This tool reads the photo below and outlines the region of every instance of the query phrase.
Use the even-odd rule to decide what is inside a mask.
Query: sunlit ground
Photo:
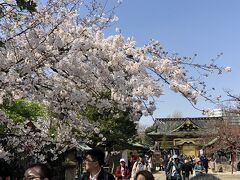
[[[240,180],[240,172],[234,172],[233,174],[229,173],[223,173],[213,174],[218,177],[222,180]],[[163,171],[159,172],[158,172],[154,174],[155,180],[166,180],[166,179],[165,175]]]

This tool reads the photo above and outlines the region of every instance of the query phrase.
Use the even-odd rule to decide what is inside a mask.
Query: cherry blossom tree
[[[4,15],[1,19],[0,33],[1,39],[0,56],[1,60],[0,71],[0,103],[2,103],[5,96],[10,95],[15,100],[24,98],[42,103],[50,109],[54,116],[46,121],[39,120],[33,124],[40,129],[41,133],[31,133],[31,128],[25,132],[23,125],[17,125],[2,112],[0,123],[8,126],[11,131],[16,131],[31,135],[26,142],[26,146],[32,146],[32,154],[36,153],[35,148],[39,151],[38,147],[41,141],[46,145],[54,140],[58,147],[65,147],[70,144],[77,147],[77,141],[88,141],[89,132],[98,132],[98,123],[100,119],[93,121],[85,114],[91,106],[100,114],[109,113],[111,117],[119,117],[121,112],[128,111],[129,121],[138,121],[141,115],[152,115],[156,108],[154,99],[163,95],[162,86],[167,85],[173,91],[182,95],[193,105],[197,103],[197,98],[201,96],[208,100],[213,101],[207,94],[206,85],[203,78],[214,72],[220,74],[225,70],[229,72],[230,68],[218,67],[213,59],[209,64],[200,65],[194,62],[192,58],[182,57],[166,52],[158,41],[152,40],[143,47],[137,47],[134,38],[125,38],[120,34],[104,37],[104,30],[110,24],[118,19],[113,13],[118,4],[108,11],[105,5],[94,0],[88,3],[83,0],[49,0],[43,4],[35,7],[36,11],[26,11],[20,7],[20,12],[13,1],[9,0],[7,4],[1,3],[1,7],[4,7]],[[56,154],[63,152],[66,148],[58,152],[58,148],[53,148],[49,150]],[[7,157],[7,153],[2,146],[1,156]],[[15,143],[19,140],[13,138],[9,143]],[[84,8],[87,10],[82,12],[80,8]],[[112,118],[113,122],[120,119]],[[55,130],[51,129],[54,124]],[[49,136],[50,128],[52,132]]]
[[[238,115],[240,114],[240,95],[238,94],[234,94],[230,91],[225,91],[226,95],[227,93],[228,98],[229,99],[224,102],[226,103],[222,105],[223,107],[224,108],[230,109],[228,110],[232,113],[234,113]]]
[[[240,148],[240,144],[239,140],[240,136],[240,126],[239,124],[231,123],[232,122],[228,119],[214,125],[214,127],[210,127],[213,131],[213,128],[216,130],[211,132],[213,132],[212,135],[207,135],[209,136],[205,139],[209,141],[209,137],[215,138],[215,142],[212,144],[206,147],[207,152],[210,153],[216,153],[219,151],[221,151],[225,153],[230,153],[231,157],[232,172],[233,174],[234,161],[235,163],[236,159],[237,152]]]

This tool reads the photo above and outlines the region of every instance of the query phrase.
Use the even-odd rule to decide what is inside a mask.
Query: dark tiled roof
[[[156,130],[149,133],[147,134],[152,135],[169,135],[188,134],[192,133],[194,132],[190,130],[192,129],[185,130],[184,129],[180,129],[182,125],[183,126],[188,122],[192,123],[193,127],[195,128],[194,133],[195,134],[202,134],[208,131],[210,131],[205,128],[208,126],[212,123],[216,123],[216,121],[221,121],[222,119],[222,117],[204,117],[190,118],[186,117],[188,118],[157,118],[153,126],[155,126]]]

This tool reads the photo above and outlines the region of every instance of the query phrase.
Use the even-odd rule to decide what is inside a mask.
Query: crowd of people
[[[165,159],[165,164],[163,168],[165,172],[166,176],[166,180],[189,180],[191,174],[193,177],[190,179],[200,179],[204,180],[206,179],[219,180],[214,176],[208,174],[208,160],[206,156],[202,155],[199,157],[195,157],[193,156],[189,157],[181,155],[181,156],[174,155],[172,156],[168,155]],[[114,176],[118,180],[154,180],[154,177],[152,173],[152,169],[151,158],[147,155],[142,154],[138,154],[138,157],[131,154],[130,159],[126,160],[122,157],[119,162],[119,166],[116,168]]]
[[[120,158],[120,165],[116,168],[115,175],[116,179],[121,180],[130,180],[130,178],[134,179],[135,180],[153,180],[154,178],[151,172],[151,166],[149,162],[148,161],[147,156],[143,155],[145,154],[140,154],[137,156],[131,154],[129,159],[126,166],[126,160],[122,158],[121,160]]]
[[[119,162],[119,166],[116,169],[114,175],[104,169],[105,158],[105,154],[102,150],[98,149],[92,149],[87,151],[84,158],[85,172],[80,175],[79,180],[117,180],[115,179],[122,180],[130,180],[131,176],[135,180],[155,180],[152,174],[148,163],[144,155],[140,155],[133,161],[127,167],[126,160],[122,157]],[[52,180],[51,174],[52,174],[50,169],[47,165],[41,164],[33,164],[28,167],[25,171],[23,175],[23,180]],[[0,180],[11,180],[11,177],[9,176],[2,177],[0,173]]]
[[[167,180],[189,180],[190,176],[194,174],[194,177],[201,176],[201,177],[206,176],[207,173],[208,175],[208,158],[204,155],[202,155],[198,157],[189,157],[181,155],[181,156],[174,155],[172,156],[168,155],[167,159],[166,157],[165,160],[165,166],[164,166],[166,177]]]
[[[154,177],[152,173],[151,165],[148,160],[147,156],[143,154],[139,154],[138,157],[132,157],[126,161],[123,157],[119,161],[119,165],[113,174],[105,170],[103,167],[105,160],[105,154],[102,150],[98,149],[92,149],[87,151],[84,160],[85,168],[85,172],[81,174],[79,180],[142,180],[154,180]],[[206,176],[208,172],[208,159],[204,155],[195,158],[183,156],[179,156],[175,155],[171,156],[169,155],[164,160],[165,164],[164,169],[166,176],[166,180],[189,180],[190,174],[194,174],[192,173],[195,172],[195,176],[190,179],[195,180],[208,180],[206,179],[219,180],[214,176],[210,175]],[[33,164],[27,168],[23,176],[23,180],[51,180],[51,172],[49,168],[45,165],[41,164]],[[10,180],[10,177],[4,179],[0,177],[0,180]]]

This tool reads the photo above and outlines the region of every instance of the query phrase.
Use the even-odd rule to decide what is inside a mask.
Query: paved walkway
[[[233,174],[229,173],[221,173],[213,174],[218,177],[222,180],[240,180],[240,172],[234,172]],[[163,171],[159,171],[161,172],[154,173],[155,180],[166,180],[166,179],[165,175]]]

